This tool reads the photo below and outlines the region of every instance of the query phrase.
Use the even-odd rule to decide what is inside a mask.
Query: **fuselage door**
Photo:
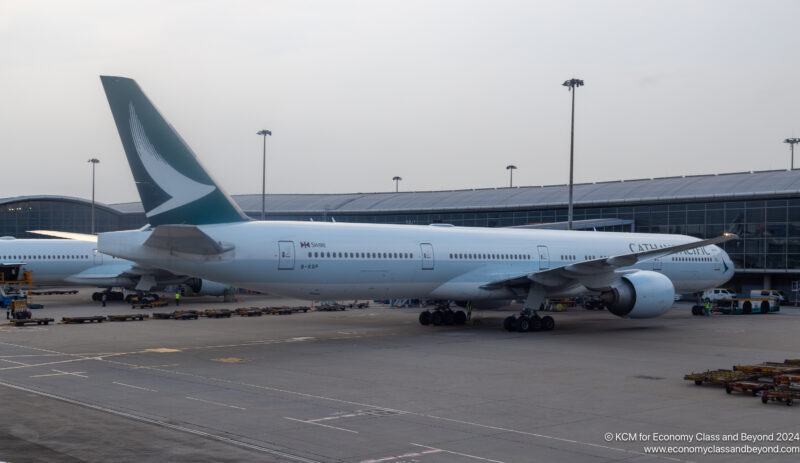
[[[422,270],[434,270],[434,255],[433,248],[432,244],[428,243],[420,243],[421,250],[422,262]]]
[[[547,246],[542,246],[538,246],[539,268],[540,270],[544,270],[549,269],[549,252]]]
[[[294,245],[294,241],[279,241],[279,263],[278,270],[290,270],[294,269],[295,258]]]
[[[95,264],[99,265],[103,263],[103,254],[101,253],[96,249],[93,250],[93,254],[94,264]]]

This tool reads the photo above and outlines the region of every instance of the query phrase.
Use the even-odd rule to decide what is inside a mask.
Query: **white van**
[[[722,300],[730,300],[736,298],[737,294],[727,289],[723,288],[713,288],[703,292],[702,297],[703,302],[714,302]]]
[[[769,299],[776,300],[780,304],[785,304],[788,302],[785,295],[780,291],[772,289],[755,289],[750,291],[750,299]]]

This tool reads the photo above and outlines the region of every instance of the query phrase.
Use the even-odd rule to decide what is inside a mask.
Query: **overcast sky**
[[[430,1],[26,1],[0,0],[0,156],[3,172],[0,197],[45,194],[91,197],[91,157],[98,157],[97,201],[111,203],[139,200],[98,75],[133,77],[230,194],[261,193],[261,138],[255,133],[264,127],[275,133],[267,142],[267,192],[272,193],[321,193],[393,191],[392,176],[402,176],[401,191],[507,187],[507,164],[515,164],[514,185],[565,184],[569,177],[570,93],[561,84],[572,76],[585,80],[576,97],[575,182],[583,182],[789,168],[789,149],[782,139],[800,135],[799,1],[716,1]]]

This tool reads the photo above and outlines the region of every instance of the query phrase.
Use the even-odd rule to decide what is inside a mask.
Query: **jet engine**
[[[610,312],[616,316],[630,318],[652,318],[662,315],[668,311],[674,303],[674,287],[670,279],[661,273],[650,271],[640,271],[633,273],[625,274],[610,290],[602,293],[601,298]]]
[[[200,296],[208,295],[215,296],[223,296],[226,290],[228,290],[232,287],[223,284],[198,278],[193,278],[184,283],[194,292]]]

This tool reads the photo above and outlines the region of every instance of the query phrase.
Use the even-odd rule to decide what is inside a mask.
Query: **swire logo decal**
[[[310,247],[310,243],[308,242],[300,242],[300,247],[303,248],[308,248]]]
[[[303,248],[325,248],[326,246],[327,245],[323,242],[309,242],[301,241],[300,243],[300,247]]]

